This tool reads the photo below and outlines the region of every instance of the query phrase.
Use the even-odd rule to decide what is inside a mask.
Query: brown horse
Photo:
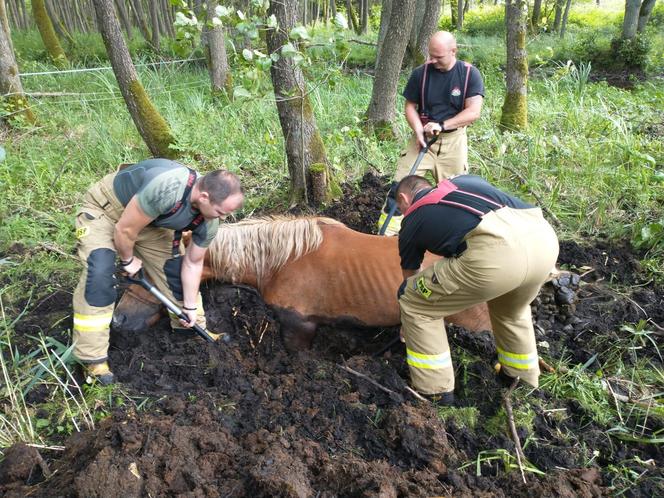
[[[317,325],[342,322],[369,327],[394,326],[401,322],[396,294],[402,279],[396,237],[383,237],[359,233],[332,219],[312,217],[302,218],[273,217],[246,220],[235,224],[222,225],[206,256],[203,278],[256,287],[265,301],[277,312],[288,345],[292,348],[306,346],[313,338]],[[115,311],[113,327],[138,330],[157,321],[160,308],[151,295],[138,286],[132,286],[123,296]],[[487,306],[483,303],[448,317],[448,321],[474,331],[491,329]],[[437,257],[427,254],[423,266],[429,266]]]

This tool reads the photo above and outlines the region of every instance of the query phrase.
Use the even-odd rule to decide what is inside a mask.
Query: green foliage
[[[614,38],[611,43],[611,47],[612,53],[618,63],[627,68],[636,68],[643,69],[646,67],[651,46],[650,40],[646,35],[637,35],[631,39],[626,39],[618,37]]]

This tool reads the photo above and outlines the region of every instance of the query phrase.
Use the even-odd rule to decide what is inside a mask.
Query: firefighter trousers
[[[407,348],[407,358],[413,387],[424,395],[452,391],[454,387],[454,371],[443,318],[482,302],[487,302],[499,360],[504,372],[513,377],[517,376],[534,387],[538,386],[539,364],[530,306],[555,263],[559,248],[556,234],[543,217],[539,208],[515,209],[506,207],[485,214],[480,224],[465,237],[467,248],[458,258],[445,258],[407,280],[406,288],[399,300],[402,326]]]
[[[74,322],[73,331],[74,353],[79,360],[85,363],[101,363],[107,361],[110,328],[116,297],[116,251],[113,240],[115,224],[125,210],[112,189],[114,174],[110,174],[89,189],[76,216],[76,231],[78,255],[83,265],[83,270],[73,297]],[[142,260],[146,275],[164,295],[182,307],[182,286],[180,275],[182,248],[177,256],[172,254],[174,230],[148,226],[141,231],[135,244],[134,255]],[[200,292],[197,299],[199,311],[197,323],[205,328],[205,317]],[[171,316],[171,327],[183,327],[175,316]]]
[[[426,153],[414,174],[425,176],[428,171],[436,184],[446,178],[468,172],[468,153],[466,127],[463,127],[449,133],[442,133],[437,140]],[[414,134],[399,158],[393,184],[393,189],[399,181],[409,174],[420,152],[421,148]],[[382,227],[395,200],[395,193],[392,188],[383,206],[378,224],[378,228]],[[384,235],[398,235],[403,217],[398,211],[392,217]]]

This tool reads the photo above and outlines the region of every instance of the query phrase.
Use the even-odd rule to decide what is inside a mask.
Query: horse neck
[[[258,284],[258,280],[255,271],[246,271],[238,277],[234,282],[228,282],[226,283],[241,284],[253,287],[260,291]],[[202,281],[211,280],[221,280],[208,263],[207,260],[201,277]]]

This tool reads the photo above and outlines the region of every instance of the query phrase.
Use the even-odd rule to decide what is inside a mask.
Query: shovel
[[[408,175],[409,176],[415,174],[416,171],[424,156],[430,147],[435,143],[439,136],[439,134],[432,136],[432,138],[427,142],[426,146],[421,149]],[[379,231],[379,235],[384,235],[391,220],[397,208],[396,199],[392,206],[384,222]]]
[[[140,285],[152,294],[170,311],[175,314],[179,318],[189,322],[189,317],[176,305],[171,301],[150,282],[145,277],[141,268],[134,276],[126,276],[127,281]],[[212,343],[216,342],[208,333],[207,331],[197,324],[194,324],[192,328],[197,334],[208,342]]]

